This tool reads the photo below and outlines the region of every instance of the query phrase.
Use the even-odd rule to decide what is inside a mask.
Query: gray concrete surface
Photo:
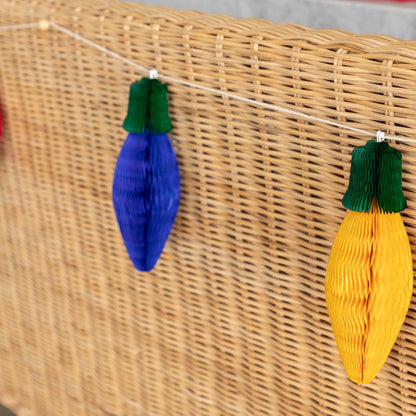
[[[0,416],[16,416],[11,411],[4,407],[0,405]]]
[[[162,5],[184,9],[191,9],[198,10],[208,13],[223,13],[237,17],[260,17],[275,22],[289,22],[298,23],[315,28],[335,28],[357,33],[380,33],[404,39],[416,39],[416,3],[404,3],[368,2],[345,0],[139,0],[143,3],[154,5]]]

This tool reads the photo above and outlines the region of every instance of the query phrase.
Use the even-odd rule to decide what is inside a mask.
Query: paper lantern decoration
[[[128,112],[123,126],[129,133],[121,149],[115,169],[113,185],[113,203],[120,230],[128,253],[136,269],[142,271],[150,271],[155,265],[161,254],[172,228],[178,209],[180,197],[180,180],[178,167],[175,154],[167,134],[172,127],[168,114],[168,98],[166,85],[160,83],[157,79],[143,78],[142,80],[131,85]]]
[[[411,300],[413,285],[413,272],[411,252],[408,237],[399,212],[403,210],[406,204],[401,185],[401,154],[384,141],[378,142],[371,140],[364,146],[353,149],[349,185],[342,202],[349,211],[341,225],[333,244],[328,263],[325,285],[327,307],[336,342],[344,365],[351,380],[356,383],[369,383],[375,378],[386,360],[403,324]]]

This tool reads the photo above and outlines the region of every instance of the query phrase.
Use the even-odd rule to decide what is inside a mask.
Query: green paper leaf
[[[372,199],[376,197],[378,209],[386,213],[399,212],[405,208],[406,204],[405,198],[402,189],[401,164],[401,155],[399,151],[390,147],[387,142],[377,142],[371,139],[365,146],[357,147],[352,154],[350,178],[348,188],[342,201],[343,205],[348,209],[360,212],[370,212]]]
[[[396,149],[390,147],[387,142],[381,142],[387,145],[379,147],[378,169],[377,194],[377,198],[379,206],[384,212],[399,212],[406,208],[406,200],[402,190],[402,157],[400,152]]]
[[[131,84],[130,89],[128,112],[123,124],[123,128],[128,131],[134,133],[143,133],[146,129],[148,118],[148,106],[150,90],[150,79],[145,77],[140,80]]]
[[[155,79],[150,80],[151,86],[150,90],[149,111],[149,127],[152,132],[157,134],[169,132],[172,128],[171,119],[170,121],[168,110],[168,95],[167,86],[161,83]]]
[[[167,86],[154,79],[150,79],[144,76],[140,81],[132,83],[130,89],[128,112],[123,124],[123,128],[128,131],[134,133],[142,133],[146,131],[157,134],[166,133],[172,129],[172,126],[168,111],[168,97]]]

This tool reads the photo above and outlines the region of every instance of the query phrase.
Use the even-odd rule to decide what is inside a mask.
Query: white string
[[[85,43],[90,46],[103,52],[117,59],[138,69],[143,72],[150,72],[142,66],[137,64],[106,48],[89,40],[82,36],[72,31],[53,22],[50,22],[50,26],[51,26],[60,31],[76,39]]]
[[[0,26],[0,31],[14,30],[32,28],[39,27],[39,23],[26,23],[24,24],[19,24],[7,26]]]
[[[266,108],[314,121],[373,137],[380,138],[380,133],[376,133],[353,127],[330,120],[313,116],[297,111],[292,110],[241,96],[190,82],[165,75],[156,73],[158,78],[163,79],[170,82],[184,85],[227,97],[254,105]],[[150,70],[96,43],[91,41],[84,37],[60,25],[53,22],[49,22],[50,26],[61,32],[82,42],[139,70],[148,73],[156,70]],[[39,27],[39,23],[29,23],[24,24],[5,26],[0,26],[0,31]],[[393,136],[383,135],[384,140],[389,140],[416,143],[416,139],[405,138]]]

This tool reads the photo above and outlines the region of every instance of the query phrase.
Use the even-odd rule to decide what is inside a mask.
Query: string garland
[[[157,74],[158,78],[174,83],[202,90],[240,101],[248,103],[252,105],[262,107],[309,120],[351,131],[375,138],[379,141],[381,136],[383,140],[391,140],[403,142],[416,143],[416,139],[407,138],[387,135],[380,131],[376,132],[372,132],[350,126],[330,120],[310,115],[297,111],[267,103],[244,97],[224,91],[175,78],[161,74]],[[135,68],[142,72],[148,73],[155,70],[150,70],[100,45],[60,25],[56,23],[43,20],[36,23],[29,23],[4,26],[0,26],[0,31],[17,30],[32,28],[38,28],[45,31],[51,27],[102,52]]]

